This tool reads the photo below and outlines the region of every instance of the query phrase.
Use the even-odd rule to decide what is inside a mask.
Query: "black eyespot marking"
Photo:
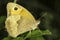
[[[17,6],[16,8],[15,6],[14,10],[18,10]]]

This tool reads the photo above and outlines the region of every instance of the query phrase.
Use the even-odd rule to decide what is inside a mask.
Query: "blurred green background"
[[[39,39],[39,37],[36,37],[37,39],[34,38],[32,39],[31,37],[30,39],[29,38],[25,40],[30,40],[31,39],[31,40],[60,40],[60,0],[17,0],[17,4],[19,4],[21,5],[30,11],[37,21],[40,18],[41,23],[38,26],[40,28],[40,30],[45,31],[47,28],[52,33],[52,35],[43,35],[43,38],[41,37],[40,38],[42,38],[42,39]],[[5,38],[6,37],[8,36],[8,33],[6,32],[6,29],[5,29],[5,23],[4,23],[6,18],[6,15],[7,15],[6,5],[7,5],[7,3],[9,3],[9,2],[13,2],[14,0],[0,0],[0,40],[11,40],[9,37],[8,38]],[[22,39],[21,38],[19,39],[19,37],[15,39],[12,40],[24,40]],[[42,17],[42,15],[44,16]],[[46,14],[46,15],[45,14]],[[38,33],[38,32],[37,32]],[[35,35],[36,36],[36,35]],[[5,39],[4,38],[5,38]],[[44,39],[43,39],[44,38]]]

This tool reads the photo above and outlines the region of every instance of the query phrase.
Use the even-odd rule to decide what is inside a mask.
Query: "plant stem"
[[[29,32],[24,39],[31,37],[31,31],[29,31]]]
[[[18,2],[16,1],[18,0],[14,0],[14,3]]]

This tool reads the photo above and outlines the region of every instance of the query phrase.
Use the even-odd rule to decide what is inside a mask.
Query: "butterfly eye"
[[[14,10],[18,10],[17,6],[16,8],[15,6]]]

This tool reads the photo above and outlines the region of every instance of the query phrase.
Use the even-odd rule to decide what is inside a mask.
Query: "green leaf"
[[[6,16],[1,16],[0,19],[0,30],[4,28],[5,24]]]
[[[1,40],[11,40],[11,38],[10,37],[6,37]]]
[[[31,31],[26,35],[24,39],[32,37],[41,36],[42,34],[43,33],[39,30],[36,30],[32,31],[31,33]]]
[[[0,23],[4,23],[6,19],[6,16],[1,16],[0,19]]]
[[[37,30],[39,29],[35,30],[31,32],[31,36],[41,36],[42,34],[41,30]]]
[[[18,37],[13,39],[11,40],[24,40],[24,38],[22,37]]]
[[[31,36],[40,36],[47,35],[51,35],[52,33],[48,30],[41,30],[37,29],[37,30],[32,31]]]
[[[30,40],[45,40],[42,36],[38,36],[36,37],[31,37]]]
[[[44,30],[43,32],[42,30],[42,35],[51,35],[52,33],[48,30]]]
[[[8,37],[6,37],[1,40],[24,40],[23,37],[18,37],[14,38]]]
[[[33,31],[28,33],[26,37],[24,39],[28,38],[37,37],[42,37],[44,35],[51,35],[51,32],[48,30],[43,30],[45,31],[37,29]]]

